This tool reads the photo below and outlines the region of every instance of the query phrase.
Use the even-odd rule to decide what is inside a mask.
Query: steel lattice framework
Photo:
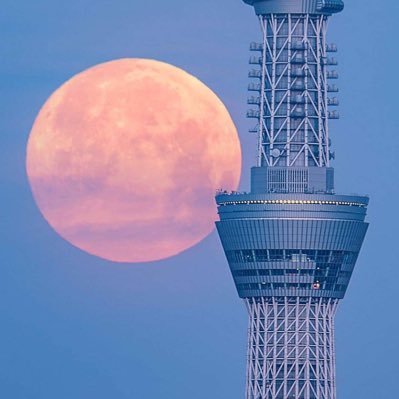
[[[339,117],[336,112],[328,113],[327,104],[338,105],[337,98],[328,99],[327,95],[329,91],[337,91],[336,86],[326,84],[328,80],[338,77],[336,71],[327,71],[327,65],[337,65],[336,59],[327,57],[327,53],[337,49],[333,46],[326,46],[327,17],[323,15],[272,14],[259,16],[263,39],[262,43],[252,43],[250,47],[251,51],[260,53],[250,58],[250,63],[260,67],[249,72],[249,77],[259,79],[259,83],[251,83],[248,87],[250,91],[258,92],[259,96],[251,96],[247,103],[258,105],[258,109],[249,110],[247,116],[258,119],[257,127],[250,130],[258,132],[258,166],[329,166],[330,159],[328,129],[328,117]]]
[[[263,297],[258,299],[250,298],[245,300],[249,314],[249,333],[246,399],[293,399],[306,398],[335,399],[335,362],[334,339],[334,318],[338,301],[329,299],[310,299],[302,300],[298,297],[294,299],[284,298],[279,299],[275,298],[267,299]]]

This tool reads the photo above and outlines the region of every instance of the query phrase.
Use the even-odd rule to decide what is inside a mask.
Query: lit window
[[[313,289],[318,290],[320,289],[320,283],[319,282],[315,282],[314,284],[313,282]]]

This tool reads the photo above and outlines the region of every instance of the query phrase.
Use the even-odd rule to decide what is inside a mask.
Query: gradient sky
[[[244,171],[241,188],[248,189],[248,169],[255,161],[255,137],[246,132],[251,123],[245,119],[249,42],[259,38],[257,22],[252,10],[238,0],[200,1],[73,0],[61,2],[45,0],[3,0],[0,16],[0,86],[1,90],[0,223],[1,262],[0,277],[0,397],[10,399],[132,399],[212,399],[244,397],[247,312],[236,294],[218,238],[214,233],[199,245],[174,258],[148,264],[124,265],[101,260],[84,253],[65,242],[47,225],[34,204],[25,173],[25,145],[35,116],[48,96],[69,77],[97,63],[124,57],[152,58],[172,63],[197,76],[220,96],[230,110],[240,132],[244,153]],[[336,322],[338,393],[340,399],[396,398],[399,348],[397,337],[399,326],[397,294],[399,275],[397,224],[399,126],[398,81],[397,1],[371,2],[348,0],[345,11],[330,23],[329,38],[339,46],[340,120],[331,124],[331,136],[336,154],[336,192],[370,194],[369,219],[371,225],[347,295],[340,307]]]

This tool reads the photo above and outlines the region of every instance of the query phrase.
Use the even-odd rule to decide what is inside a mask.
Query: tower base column
[[[290,297],[258,297],[245,299],[249,315],[248,348],[246,399],[336,399],[335,378],[334,324],[334,319],[338,302],[337,299]]]

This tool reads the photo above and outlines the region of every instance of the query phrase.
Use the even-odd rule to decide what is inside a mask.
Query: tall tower
[[[257,164],[251,170],[251,193],[220,192],[216,198],[220,220],[216,224],[239,296],[244,299],[249,313],[249,324],[246,399],[336,399],[335,374],[334,318],[339,300],[345,295],[368,225],[365,220],[368,197],[334,194],[334,170],[329,164],[334,155],[330,149],[328,119],[338,119],[338,112],[330,109],[338,105],[335,66],[338,61],[331,55],[337,51],[336,45],[326,43],[327,20],[333,14],[344,8],[342,0],[243,0],[254,7],[260,21],[262,40],[258,43],[251,43],[250,95],[248,102],[253,107],[246,115],[255,120],[255,127],[250,130],[258,135]]]

